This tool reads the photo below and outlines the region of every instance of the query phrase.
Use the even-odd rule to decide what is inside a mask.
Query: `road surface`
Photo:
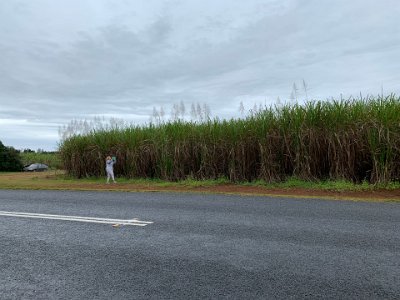
[[[47,191],[18,191],[0,190],[0,299],[304,299],[400,299],[400,205],[396,203],[377,203],[260,197],[162,193],[138,193]]]

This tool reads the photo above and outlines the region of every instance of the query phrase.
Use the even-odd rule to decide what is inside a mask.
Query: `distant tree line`
[[[21,151],[14,148],[10,146],[5,146],[0,140],[0,172],[9,172],[20,171],[23,169],[24,165],[37,162],[44,163],[48,164],[55,168],[61,168],[61,164],[58,158],[58,152],[54,151],[46,151],[40,148],[35,151],[31,149],[27,148]]]
[[[27,148],[23,150],[22,149],[22,153],[33,153],[50,154],[56,154],[59,152],[57,151],[47,151],[43,149],[40,148],[36,150],[36,151],[29,148]],[[17,150],[15,151],[19,152],[21,151]]]

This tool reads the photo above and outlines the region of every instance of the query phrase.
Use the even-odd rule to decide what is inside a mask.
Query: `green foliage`
[[[0,140],[0,171],[21,171],[23,166],[20,157],[19,152],[12,147],[8,147],[4,146],[2,142]]]
[[[63,168],[59,153],[57,152],[41,152],[27,151],[25,150],[20,154],[23,165],[28,165],[34,163],[42,163],[48,165],[50,169],[61,169]]]
[[[227,120],[210,120],[200,123],[178,121],[140,127],[106,130],[95,130],[85,135],[76,135],[63,141],[60,147],[60,153],[62,161],[68,174],[79,178],[89,176],[104,176],[104,162],[107,155],[117,156],[116,174],[129,178],[157,178],[176,181],[191,178],[198,180],[225,178],[234,182],[251,182],[261,180],[268,183],[284,181],[288,178],[297,178],[301,180],[342,180],[354,182],[386,183],[400,179],[400,98],[394,95],[385,97],[331,101],[312,101],[302,105],[286,105],[267,108],[263,111],[255,112],[245,119]]]

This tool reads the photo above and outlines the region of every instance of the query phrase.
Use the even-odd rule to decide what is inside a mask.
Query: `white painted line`
[[[153,222],[147,221],[141,221],[136,218],[131,220],[116,219],[100,218],[89,217],[75,216],[57,215],[51,214],[27,213],[23,212],[16,212],[0,211],[0,216],[18,217],[27,218],[49,219],[56,220],[60,220],[80,222],[110,224],[130,225],[135,226],[145,226],[149,224],[153,224]]]

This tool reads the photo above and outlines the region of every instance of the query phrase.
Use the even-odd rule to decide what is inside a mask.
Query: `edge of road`
[[[291,189],[283,190],[271,190],[263,192],[257,191],[253,192],[239,191],[223,191],[213,190],[213,187],[200,187],[192,188],[188,187],[170,188],[139,187],[135,188],[121,185],[113,185],[109,187],[102,185],[89,187],[46,187],[41,188],[35,187],[0,187],[0,190],[25,190],[70,191],[86,191],[109,192],[143,193],[175,193],[198,194],[233,195],[244,196],[267,197],[289,198],[304,199],[319,199],[337,201],[368,202],[387,203],[400,203],[400,198],[381,197],[371,194],[366,197],[349,195],[345,192],[320,191],[316,190],[298,190],[292,191]]]

